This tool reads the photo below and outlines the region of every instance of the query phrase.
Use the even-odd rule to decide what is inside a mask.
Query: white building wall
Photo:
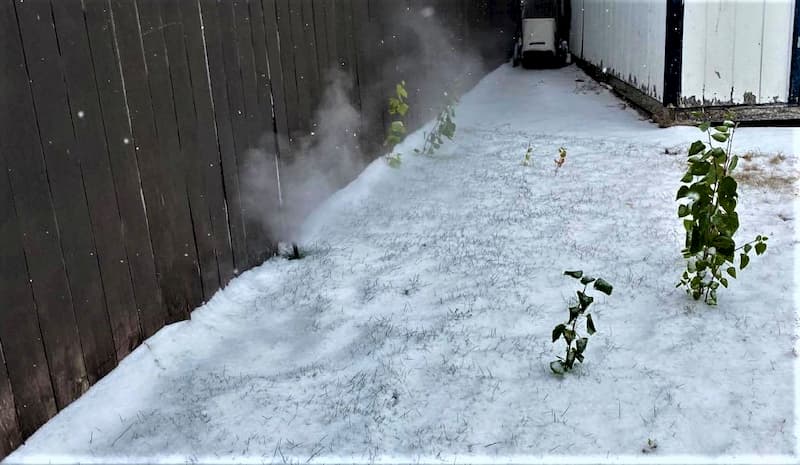
[[[570,46],[573,55],[581,58],[641,90],[648,95],[660,101],[663,95],[666,6],[666,0],[572,0],[572,16]]]
[[[729,104],[784,103],[788,101],[792,34],[795,0],[685,0],[681,101],[682,106]]]

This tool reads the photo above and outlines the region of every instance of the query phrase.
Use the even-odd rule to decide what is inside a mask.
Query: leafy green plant
[[[426,134],[425,140],[422,149],[414,149],[417,154],[432,155],[439,149],[444,142],[444,138],[453,140],[456,129],[456,125],[454,121],[455,115],[455,111],[454,107],[458,100],[450,97],[444,108],[437,117],[431,132]]]
[[[569,317],[566,323],[559,324],[552,330],[552,339],[553,343],[562,338],[566,341],[566,352],[563,358],[559,356],[557,360],[550,363],[551,370],[557,374],[562,374],[572,369],[576,360],[583,363],[585,350],[588,342],[588,337],[580,337],[577,331],[578,318],[584,316],[587,335],[595,334],[596,330],[591,314],[585,313],[595,299],[586,294],[587,286],[592,283],[595,289],[607,295],[611,295],[613,288],[611,284],[600,278],[594,278],[583,274],[581,270],[576,271],[565,271],[563,274],[579,280],[584,287],[576,292],[577,296],[577,302],[568,308]]]
[[[394,147],[404,139],[407,131],[403,119],[410,108],[407,102],[408,95],[405,86],[405,81],[402,81],[395,86],[395,95],[389,98],[389,106],[388,110],[389,114],[396,117],[390,124],[387,137],[383,145],[389,147],[389,152],[385,157],[391,167],[398,167],[401,163],[401,153],[394,153]]]
[[[524,166],[532,166],[533,162],[532,158],[533,154],[533,149],[530,144],[529,144],[525,154],[522,162],[520,163]]]
[[[566,149],[564,147],[560,147],[558,150],[558,158],[554,159],[555,165],[555,169],[554,174],[557,174],[559,169],[560,169],[565,162],[566,161],[567,153]]]
[[[696,140],[689,148],[687,161],[688,169],[681,180],[682,184],[677,191],[676,200],[681,202],[678,207],[678,217],[682,219],[686,233],[685,244],[682,254],[686,261],[686,269],[676,287],[684,286],[687,292],[697,301],[702,296],[706,303],[714,306],[717,302],[717,290],[719,285],[728,288],[728,280],[723,271],[730,277],[737,278],[736,257],[738,251],[738,270],[744,269],[750,261],[749,253],[754,250],[757,256],[766,252],[768,237],[759,234],[755,239],[737,248],[734,236],[740,225],[736,209],[738,200],[737,183],[732,174],[738,163],[738,157],[730,152],[734,134],[738,124],[726,119],[721,125],[713,126],[708,122],[699,123],[699,129],[708,136],[708,144]]]

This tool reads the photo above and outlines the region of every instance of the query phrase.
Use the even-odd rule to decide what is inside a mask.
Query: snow
[[[412,155],[424,138],[419,130],[394,150],[404,153],[402,167],[393,169],[380,159],[318,209],[306,223],[300,246],[308,255],[300,260],[273,259],[235,279],[187,320],[161,329],[83,396],[52,419],[2,463],[366,463],[639,463],[797,463],[797,277],[795,221],[800,130],[792,128],[742,128],[735,133],[734,150],[743,156],[738,173],[750,173],[740,186],[740,243],[762,233],[769,236],[769,249],[719,293],[719,307],[708,307],[675,288],[682,271],[683,231],[674,197],[684,168],[686,147],[702,135],[693,127],[657,128],[575,68],[529,71],[502,66],[484,79],[457,107],[457,137],[432,158]],[[550,373],[549,362],[563,352],[563,342],[550,343],[551,328],[564,320],[577,283],[561,272],[578,268],[615,285],[611,297],[596,292],[592,312],[598,332],[589,338],[585,363],[561,378]],[[562,145],[569,154],[556,175],[553,161]],[[529,144],[533,146],[533,166],[520,165]]]

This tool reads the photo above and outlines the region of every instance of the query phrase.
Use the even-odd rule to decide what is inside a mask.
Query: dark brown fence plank
[[[10,187],[8,168],[2,155],[10,147],[4,147],[0,153],[0,241],[3,245],[3,252],[0,256],[0,302],[4,302],[0,314],[0,341],[3,347],[4,364],[0,366],[0,455],[5,455],[19,445],[22,438],[29,435],[56,413],[56,406],[34,302],[22,244],[20,238],[19,224]],[[7,26],[6,22],[0,19],[0,26]],[[10,380],[5,380],[6,373]],[[5,103],[1,96],[0,102]]]
[[[262,9],[264,17],[265,34],[268,53],[269,76],[276,130],[278,137],[277,143],[280,157],[286,151],[284,145],[288,144],[289,136],[289,129],[287,115],[287,108],[284,71],[282,67],[281,56],[281,51],[279,47],[278,25],[277,21],[275,0],[262,0]]]
[[[260,166],[274,166],[275,156],[268,83],[268,68],[266,62],[266,45],[263,38],[263,15],[257,10],[254,18],[250,17],[251,10],[250,5],[244,0],[233,1],[233,22],[235,29],[239,71],[242,78],[245,116],[240,129],[245,143],[246,151],[237,153],[240,179],[252,169],[250,163],[256,163]],[[268,169],[259,180],[258,192],[242,193],[250,196],[243,205],[248,253],[251,266],[260,264],[272,255],[272,246],[264,228],[266,218],[277,213],[277,173],[272,169]],[[254,39],[253,32],[261,38]],[[252,7],[258,6],[254,0]],[[266,113],[270,114],[268,123]]]
[[[212,231],[207,202],[204,193],[204,184],[202,174],[204,162],[198,156],[199,151],[196,107],[184,40],[184,34],[197,31],[185,31],[177,0],[158,1],[161,8],[162,24],[168,69],[172,92],[172,99],[178,137],[178,150],[174,162],[175,176],[183,179],[188,205],[196,254],[199,266],[204,300],[208,300],[219,288],[219,275]],[[198,78],[205,80],[205,75]]]
[[[0,30],[4,46],[0,59],[0,82],[4,90],[0,94],[0,106],[5,116],[0,127],[0,136],[8,171],[8,177],[17,210],[25,213],[18,221],[28,266],[30,282],[35,298],[42,340],[45,349],[57,407],[64,407],[84,391],[85,385],[75,380],[86,380],[86,374],[54,213],[37,130],[37,124],[29,86],[29,78],[25,63],[14,6],[12,0],[4,0],[0,4],[3,26]],[[20,419],[25,432],[38,422],[38,417]],[[45,406],[41,409],[33,408],[38,413],[50,411]],[[32,395],[44,395],[41,391]]]
[[[234,138],[232,121],[236,112],[228,92],[233,92],[235,99],[238,79],[236,74],[228,77],[224,61],[229,52],[223,45],[219,16],[219,8],[226,8],[225,4],[220,5],[214,0],[200,0],[202,19],[204,28],[207,60],[211,81],[212,97],[220,158],[219,162],[223,175],[228,221],[234,265],[234,274],[247,268],[247,253],[244,224],[242,214],[238,175],[236,142]]]
[[[235,23],[234,4],[229,1],[222,1],[217,3],[217,10],[219,21],[220,40],[222,47],[222,61],[224,65],[227,87],[227,94],[233,139],[234,150],[228,154],[228,158],[223,158],[224,168],[226,172],[230,171],[236,175],[239,197],[239,209],[238,213],[242,231],[242,248],[240,255],[243,262],[239,265],[242,270],[251,267],[255,262],[249,248],[252,238],[247,236],[252,232],[252,228],[248,228],[248,219],[245,213],[246,201],[244,197],[245,193],[241,188],[242,165],[250,145],[252,137],[250,133],[252,120],[248,121],[248,107],[246,102],[245,83],[251,81],[251,76],[243,76],[242,70],[239,65],[240,57],[239,47],[244,45],[237,43],[237,29]],[[253,101],[255,84],[253,82]],[[255,106],[252,102],[251,108]]]
[[[188,318],[191,311],[202,302],[202,287],[195,240],[184,172],[186,166],[181,157],[181,145],[172,84],[164,34],[168,26],[164,23],[159,7],[161,0],[137,0],[139,26],[146,65],[160,155],[168,168],[169,184],[164,190],[167,194],[164,200],[168,216],[171,221],[169,228],[172,238],[174,254],[165,263],[166,267],[161,274],[163,295],[168,308],[168,323]]]
[[[314,39],[316,47],[317,75],[318,75],[320,84],[324,83],[327,75],[331,66],[329,48],[331,45],[328,39],[328,24],[326,16],[326,5],[330,0],[311,0],[310,3],[313,13],[313,30],[315,35]],[[334,41],[333,46],[336,46]]]
[[[258,265],[274,254],[274,244],[277,240],[276,233],[263,226],[268,223],[274,224],[279,211],[279,191],[276,162],[277,153],[276,126],[273,117],[274,112],[270,79],[269,58],[265,20],[260,0],[249,0],[247,5],[248,9],[255,82],[256,101],[254,134],[259,138],[254,141],[259,150],[255,156],[262,157],[259,162],[269,170],[260,180],[260,190],[255,204],[249,208],[255,208],[254,216],[250,218],[247,226],[250,252]],[[248,70],[251,63],[247,60]]]
[[[292,40],[292,21],[290,9],[291,0],[266,0],[267,3],[274,1],[276,6],[276,13],[278,32],[281,39],[280,55],[285,94],[289,139],[289,143],[293,145],[294,139],[300,135],[300,119],[297,75],[295,63],[296,48]],[[282,151],[281,155],[284,162],[288,160],[292,155],[291,151]]]
[[[184,31],[184,38],[191,78],[191,83],[195,105],[195,113],[197,126],[199,175],[202,182],[201,194],[207,201],[212,238],[217,261],[219,285],[223,286],[228,283],[233,276],[234,265],[228,227],[219,150],[214,119],[214,110],[210,80],[207,70],[206,53],[199,4],[195,1],[177,1],[179,7]]]
[[[80,392],[112,369],[116,364],[116,357],[95,248],[78,149],[75,139],[73,118],[78,118],[79,109],[71,107],[65,88],[60,55],[49,2],[29,2],[16,5],[31,84],[32,97],[37,114],[47,116],[38,118],[39,135],[44,154],[48,178],[55,210],[70,290],[72,295],[82,350],[88,378],[80,383]]]
[[[7,371],[6,372],[5,356],[2,350],[2,344],[0,344],[0,378],[0,456],[4,456],[8,454],[18,447],[22,440],[20,429],[16,412],[14,398]]]
[[[120,66],[115,48],[114,26],[109,4],[93,1],[85,3],[85,17],[87,33],[92,54],[92,66],[99,95],[108,156],[111,168],[120,218],[124,245],[127,257],[126,261],[132,280],[135,301],[143,338],[149,337],[164,325],[164,310],[156,277],[155,264],[141,190],[141,182],[137,158],[127,106],[125,87],[120,74]]]
[[[72,120],[76,139],[75,150],[80,164],[99,264],[117,360],[120,360],[141,342],[138,317],[123,238],[120,218],[105,140],[103,121],[82,10],[80,1],[52,1],[53,14],[58,37],[70,107],[78,117]],[[93,332],[99,328],[90,328]]]

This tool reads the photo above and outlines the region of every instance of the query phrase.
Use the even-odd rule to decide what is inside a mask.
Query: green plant
[[[430,133],[426,133],[425,141],[422,149],[414,149],[417,154],[432,155],[439,149],[444,142],[445,137],[450,140],[453,140],[456,129],[456,125],[454,121],[455,115],[454,105],[457,103],[457,99],[447,97],[448,101],[445,105],[444,109],[440,112]]]
[[[596,330],[591,314],[585,313],[595,299],[586,294],[587,286],[592,283],[595,289],[607,295],[611,295],[613,289],[612,285],[605,280],[584,275],[582,271],[565,271],[563,274],[579,280],[584,287],[576,292],[577,296],[577,302],[568,308],[569,318],[567,322],[559,324],[552,330],[552,338],[553,344],[562,337],[566,343],[566,352],[564,357],[550,363],[551,370],[557,374],[563,374],[573,368],[575,360],[584,362],[584,354],[588,341],[588,337],[579,337],[577,330],[577,324],[580,316],[584,316],[586,322],[585,326],[588,335],[594,334]]]
[[[681,180],[682,184],[677,191],[676,200],[681,202],[678,207],[678,217],[682,219],[686,233],[685,244],[682,254],[686,261],[686,269],[676,287],[684,286],[688,294],[697,300],[702,296],[707,304],[713,305],[717,303],[717,290],[720,284],[727,289],[728,281],[723,272],[733,278],[737,278],[736,253],[739,252],[739,270],[745,269],[750,260],[749,254],[753,249],[757,255],[763,254],[767,247],[767,236],[759,235],[753,240],[737,248],[734,236],[740,225],[736,210],[738,198],[738,185],[732,174],[737,165],[738,157],[730,152],[734,134],[738,124],[726,119],[721,125],[713,126],[708,122],[699,123],[699,129],[708,136],[708,145],[698,140],[691,144],[688,153],[688,169]],[[723,146],[716,146],[714,142],[727,144]]]
[[[558,171],[565,162],[566,161],[567,153],[566,149],[564,147],[560,147],[558,150],[558,158],[554,159],[555,165],[555,169],[554,174],[557,174]]]
[[[533,162],[532,157],[533,153],[533,149],[532,148],[529,144],[521,164],[524,166],[532,166]]]
[[[391,167],[398,167],[401,163],[401,153],[394,153],[394,147],[404,139],[407,131],[403,118],[409,110],[409,106],[407,103],[408,94],[405,88],[405,81],[402,81],[395,86],[395,96],[389,97],[389,114],[396,117],[390,124],[387,137],[383,145],[389,147],[389,152],[385,157]]]

